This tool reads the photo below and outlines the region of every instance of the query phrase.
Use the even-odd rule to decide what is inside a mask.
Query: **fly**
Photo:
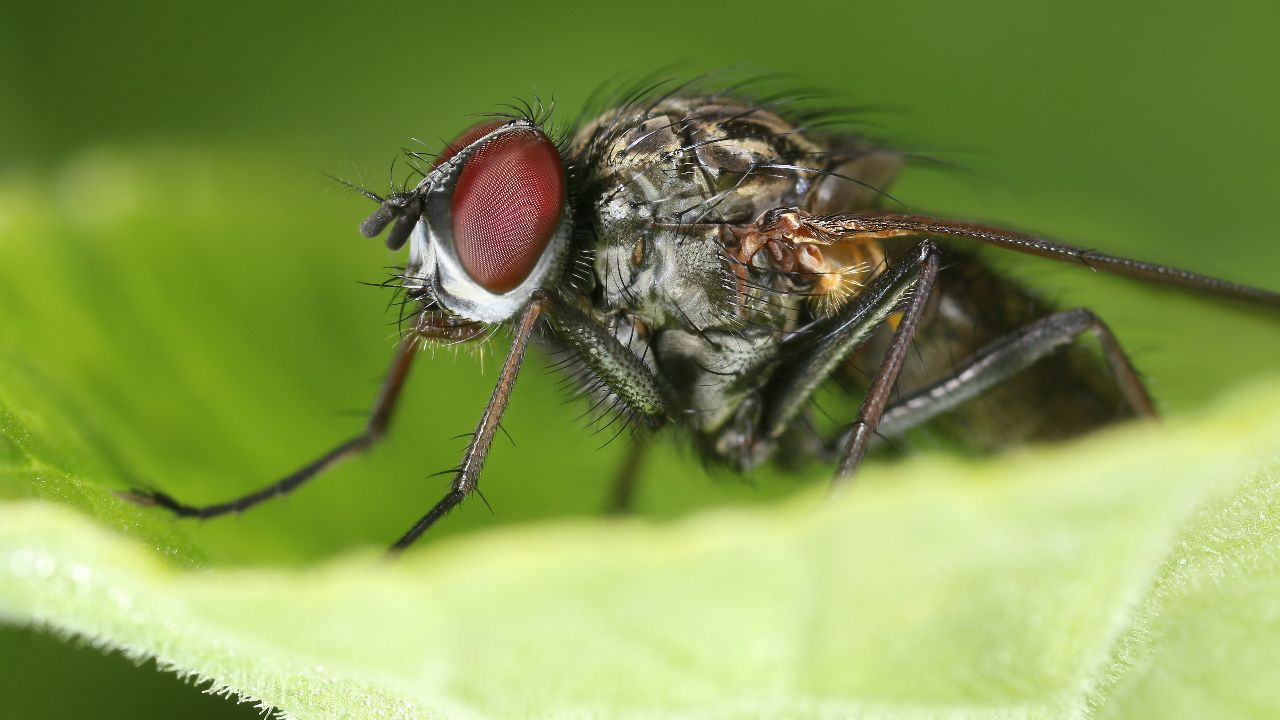
[[[770,461],[788,467],[816,457],[836,464],[833,487],[850,482],[876,434],[891,437],[923,425],[980,448],[1068,437],[1116,420],[1156,415],[1151,398],[1114,333],[1088,308],[1058,310],[979,261],[970,248],[990,245],[1143,280],[1280,309],[1280,294],[1174,268],[1100,253],[1010,229],[885,210],[886,188],[909,158],[859,135],[806,129],[812,118],[782,102],[754,102],[731,93],[696,92],[681,86],[637,93],[570,132],[558,135],[542,110],[495,116],[466,130],[434,158],[410,152],[423,178],[384,197],[356,188],[379,205],[359,230],[409,254],[398,281],[414,311],[364,430],[288,476],[247,495],[212,505],[188,505],[156,490],[132,490],[124,497],[187,517],[205,518],[241,511],[294,490],[334,464],[373,445],[385,432],[416,353],[426,343],[461,343],[487,337],[499,326],[510,327],[513,339],[495,387],[446,493],[391,548],[402,551],[477,489],[484,463],[531,341],[567,356],[565,367],[598,415],[623,419],[647,434],[669,425],[689,437],[705,461],[744,471]],[[815,390],[832,380],[861,403],[850,425],[824,434],[812,421]],[[1100,341],[1100,356],[1077,343],[1088,334]],[[904,362],[912,348],[925,362]]]

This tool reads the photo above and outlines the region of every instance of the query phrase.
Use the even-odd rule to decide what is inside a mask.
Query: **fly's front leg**
[[[392,545],[391,552],[397,552],[406,548],[435,523],[459,504],[475,489],[487,455],[512,391],[537,320],[542,311],[545,300],[539,291],[523,313],[513,331],[513,341],[490,399],[457,469],[449,492],[419,520],[414,526]]]
[[[833,487],[841,485],[851,477],[864,456],[881,418],[932,290],[939,266],[939,251],[931,241],[921,242],[863,289],[856,298],[816,335],[803,331],[785,339],[780,350],[786,370],[768,388],[764,426],[771,437],[780,437],[810,399],[816,389],[851,352],[894,312],[903,310],[888,350],[874,377],[848,435],[833,482]]]
[[[539,292],[515,326],[513,342],[490,400],[459,466],[449,492],[403,536],[390,549],[395,552],[406,548],[475,489],[487,454],[512,390],[537,320],[545,308],[548,312],[548,320],[557,334],[608,389],[638,418],[655,427],[664,420],[667,406],[656,377],[644,362],[624,345],[607,329],[564,300]]]
[[[364,431],[340,444],[307,465],[273,483],[246,495],[224,502],[206,505],[191,505],[180,502],[168,494],[154,490],[134,489],[118,495],[140,505],[162,507],[181,517],[209,518],[233,512],[240,512],[271,498],[289,493],[343,459],[367,449],[385,433],[420,342],[417,332],[412,332],[401,341],[392,365],[369,415]]]
[[[898,434],[952,409],[1022,371],[1061,348],[1076,342],[1081,335],[1092,332],[1101,344],[1104,358],[1119,389],[1137,416],[1150,418],[1156,415],[1153,403],[1134,367],[1108,326],[1089,309],[1078,308],[1047,316],[994,341],[976,352],[971,358],[945,377],[889,407],[881,417],[881,426],[886,434]]]

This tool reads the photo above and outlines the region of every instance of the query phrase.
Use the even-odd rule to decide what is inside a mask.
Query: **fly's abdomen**
[[[991,451],[1029,442],[1065,440],[1134,414],[1095,348],[1084,342],[1069,345],[927,423],[925,428],[974,450]],[[983,347],[1053,313],[1057,309],[980,261],[978,257],[951,247],[943,247],[947,270],[938,276],[934,294],[913,343],[912,361],[905,364],[898,380],[899,397],[905,397],[953,372]],[[847,383],[856,387],[865,383],[865,372],[873,371],[888,342],[889,330],[884,329],[852,358]]]

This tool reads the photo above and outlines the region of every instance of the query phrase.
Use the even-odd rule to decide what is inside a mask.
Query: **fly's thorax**
[[[612,110],[577,132],[571,149],[587,179],[583,200],[589,207],[587,220],[594,226],[595,271],[607,306],[634,310],[656,325],[692,324],[703,330],[742,322],[783,327],[793,319],[779,316],[780,296],[800,289],[811,298],[810,311],[819,316],[832,313],[854,295],[884,258],[871,248],[802,248],[801,264],[781,262],[777,258],[734,255],[734,229],[750,225],[768,210],[795,205],[817,215],[871,209],[885,198],[883,190],[903,165],[903,155],[852,135],[813,137],[769,109],[714,97],[674,98]]]
[[[615,234],[611,237],[624,241],[603,243],[596,250],[595,267],[606,307],[627,309],[638,314],[655,327],[692,325],[697,328],[716,327],[725,323],[731,298],[726,285],[728,278],[723,258],[714,239],[665,230],[653,232],[635,232],[627,235]]]
[[[766,329],[754,328],[731,331],[709,331],[700,333],[682,329],[669,329],[657,335],[653,343],[654,352],[661,360],[663,371],[673,385],[687,389],[677,398],[679,416],[695,429],[706,432],[719,428],[732,416],[736,408],[745,399],[758,391],[773,370],[776,348],[773,333]]]
[[[653,216],[684,223],[716,222],[747,223],[767,208],[797,204],[813,190],[822,170],[812,162],[824,149],[774,112],[744,103],[702,98],[670,98],[658,103],[612,110],[584,127],[576,134],[572,150],[585,160],[607,201],[615,192],[652,208]]]
[[[779,366],[778,346],[774,332],[764,328],[745,328],[735,331],[710,331],[702,334],[674,328],[658,335],[653,346],[669,382],[683,390],[678,396],[676,410],[681,421],[693,432],[696,447],[706,456],[743,471],[763,463],[775,450],[775,440],[758,432],[765,403],[761,393]]]
[[[634,310],[656,326],[690,325],[702,329],[730,326],[749,320],[753,309],[741,307],[733,262],[725,253],[731,225],[749,222],[762,210],[782,204],[794,204],[812,190],[815,174],[796,169],[796,159],[819,149],[779,116],[763,109],[706,98],[674,98],[652,105],[611,111],[579,131],[572,147],[586,170],[587,201],[595,238],[595,270],[606,307]]]

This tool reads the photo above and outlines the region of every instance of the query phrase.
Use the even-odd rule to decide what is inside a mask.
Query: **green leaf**
[[[105,530],[82,514],[42,501],[0,505],[0,612],[12,622],[33,623],[159,662],[300,717],[1140,717],[1269,716],[1280,710],[1272,675],[1280,659],[1280,462],[1280,384],[1272,382],[1199,421],[1174,428],[1131,427],[1062,449],[1024,453],[993,464],[926,460],[867,474],[849,494],[826,504],[812,494],[771,509],[711,512],[674,524],[582,521],[511,529],[426,546],[392,563],[366,552],[308,569],[176,570],[143,542]]]
[[[552,383],[527,372],[506,423],[521,447],[498,446],[484,481],[498,520],[473,502],[396,563],[377,552],[440,494],[420,477],[454,463],[460,444],[438,442],[468,428],[489,389],[475,362],[428,361],[388,443],[295,496],[235,518],[193,525],[121,503],[109,491],[150,482],[191,500],[222,499],[290,469],[359,423],[332,410],[367,403],[395,332],[383,323],[386,294],[350,283],[391,260],[376,245],[351,239],[360,199],[323,195],[294,176],[233,154],[157,151],[89,155],[48,180],[9,176],[0,194],[0,498],[0,617],[143,657],[299,717],[1268,717],[1280,712],[1272,669],[1280,665],[1280,462],[1280,380],[1254,383],[1203,417],[1118,429],[1069,446],[1029,450],[982,462],[936,457],[871,466],[842,498],[824,502],[820,479],[792,501],[775,500],[795,488],[767,475],[759,488],[705,482],[687,460],[660,453],[646,475],[645,518],[610,522],[594,516],[616,456],[556,413]],[[1277,343],[1273,319],[1216,315],[1196,327],[1229,328],[1259,358]],[[1200,306],[1178,298],[1178,322],[1191,322]]]

